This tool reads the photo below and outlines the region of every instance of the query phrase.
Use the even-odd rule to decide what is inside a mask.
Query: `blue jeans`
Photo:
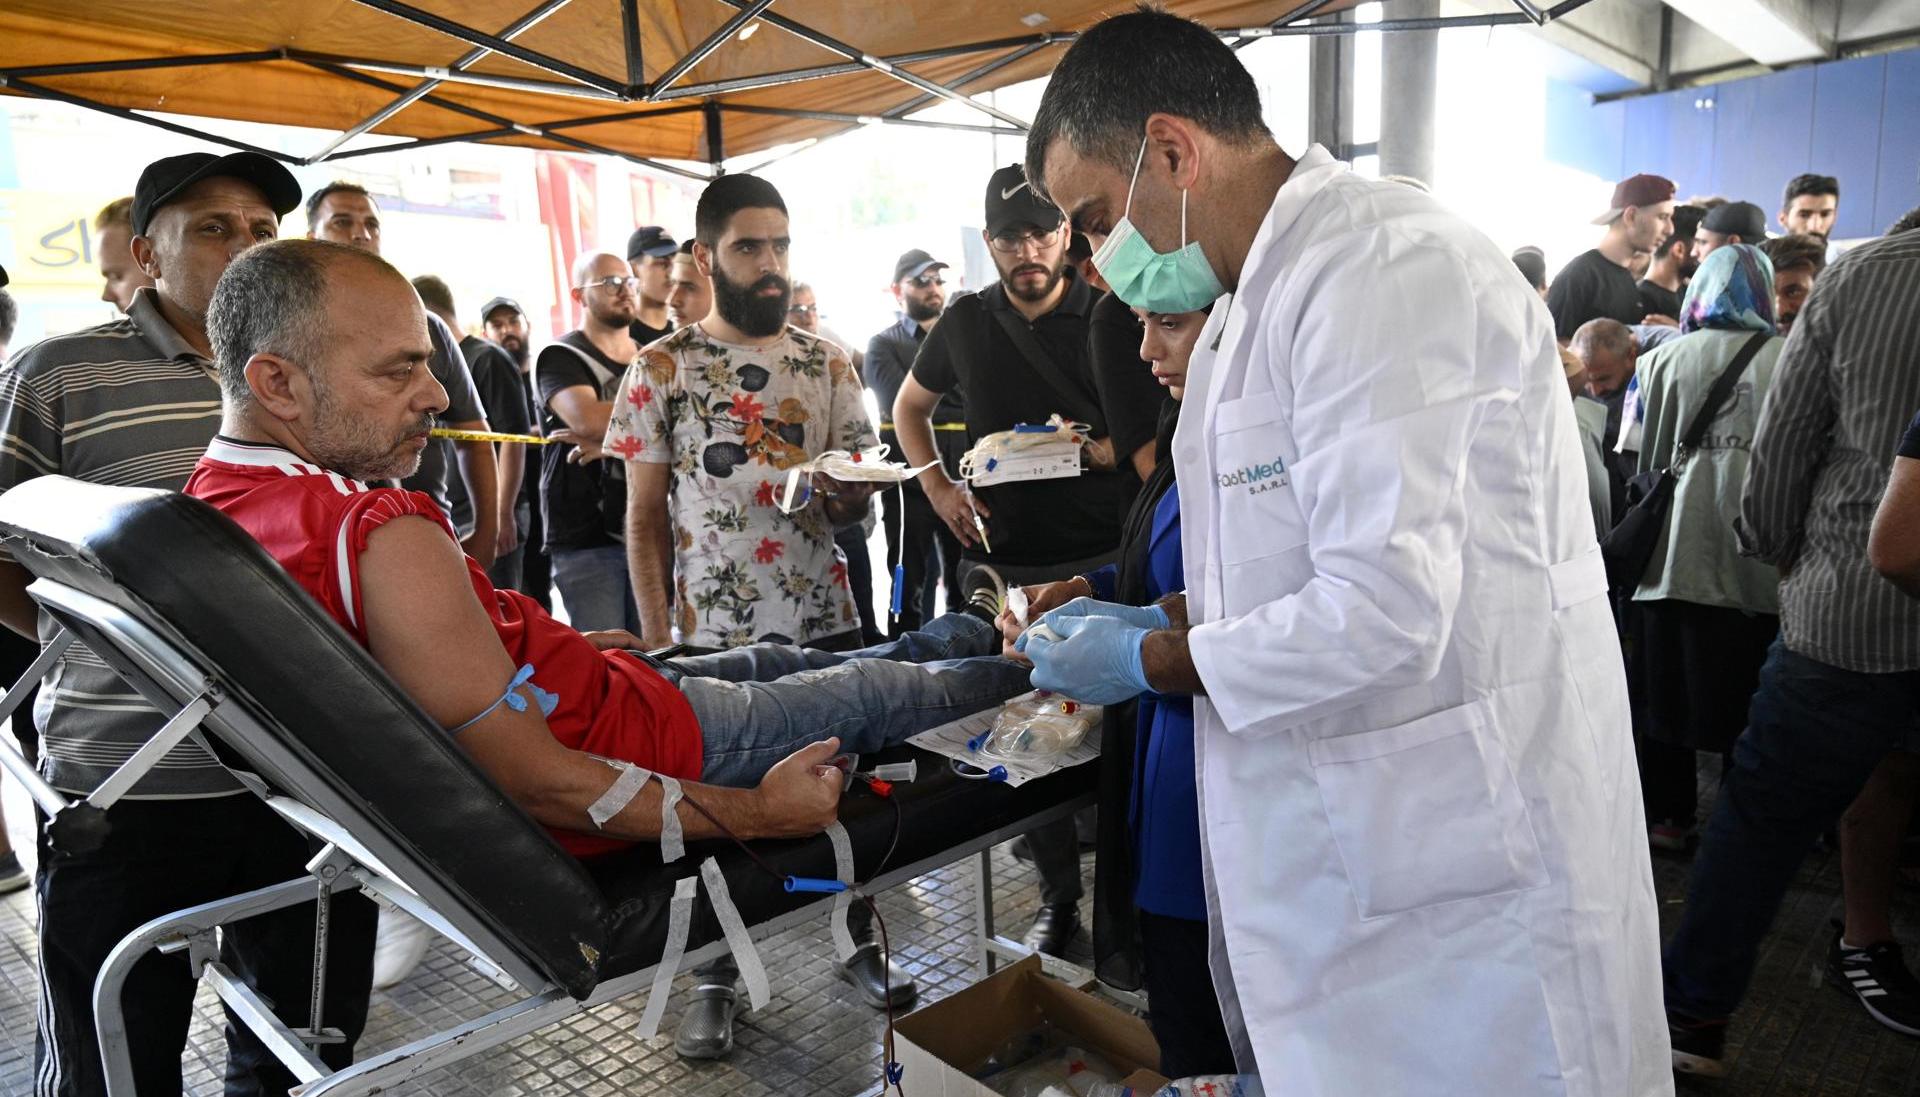
[[[1668,1012],[1694,1020],[1715,1021],[1730,1017],[1746,992],[1759,947],[1798,868],[1818,836],[1838,821],[1888,752],[1909,747],[1920,710],[1920,670],[1876,675],[1845,670],[1790,652],[1777,640],[1771,649],[1750,708],[1749,726],[1732,747],[1732,769],[1725,778],[1694,864],[1683,919],[1663,958]]]
[[[551,553],[552,580],[564,603],[570,625],[580,632],[624,629],[638,635],[641,630],[624,546],[613,545],[584,549],[557,549]]]
[[[804,745],[837,735],[847,753],[870,753],[999,703],[1028,689],[1029,667],[998,657],[1002,637],[994,626],[969,614],[948,614],[896,640],[845,654],[788,645],[765,643],[667,662],[700,725],[704,744],[702,783],[739,787],[754,787],[773,765]]]

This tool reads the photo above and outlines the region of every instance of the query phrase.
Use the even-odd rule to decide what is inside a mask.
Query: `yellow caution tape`
[[[451,428],[437,427],[430,431],[432,437],[463,441],[534,445],[545,445],[553,443],[553,439],[532,435],[465,430]]]

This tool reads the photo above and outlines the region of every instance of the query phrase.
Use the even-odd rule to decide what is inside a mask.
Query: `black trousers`
[[[944,612],[955,612],[961,608],[957,570],[960,562],[960,544],[934,511],[924,493],[916,487],[897,486],[884,493],[886,514],[883,519],[890,584],[893,567],[904,563],[900,615],[888,633],[895,638],[920,628],[926,621],[944,611],[934,605],[937,583],[944,580],[946,592]],[[904,507],[904,558],[903,549],[902,511]]]
[[[1145,964],[1145,988],[1148,994],[1149,1024],[1161,1049],[1160,1074],[1175,1079],[1204,1075],[1236,1073],[1235,1060],[1220,1011],[1208,961],[1209,938],[1207,922],[1158,915],[1143,910],[1139,912],[1139,927]]]
[[[106,1089],[92,1002],[95,978],[110,952],[126,934],[153,918],[195,905],[298,878],[312,852],[308,842],[250,793],[204,800],[122,801],[110,809],[111,832],[101,850],[81,855],[54,854],[42,829],[37,884],[40,907],[40,1003],[36,1056],[35,1097],[100,1097]],[[185,953],[146,955],[126,982],[122,1003],[139,1097],[174,1097],[182,1092],[182,1062],[196,985]],[[315,909],[311,902],[233,924],[223,931],[222,961],[263,995],[290,1028],[308,1026]],[[335,1069],[349,1065],[368,1011],[376,906],[357,892],[333,896],[323,1025],[343,1030],[347,1043],[321,1046],[319,1056]],[[229,1052],[225,1091],[228,1097],[285,1094],[296,1081],[258,1041],[230,1019],[226,1030]]]
[[[836,531],[834,541],[846,558],[848,579],[860,622],[861,646],[870,646],[881,643],[887,638],[876,617],[871,557],[862,527],[855,525]]]

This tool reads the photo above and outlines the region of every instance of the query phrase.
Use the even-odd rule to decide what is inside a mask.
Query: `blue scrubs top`
[[[1192,698],[1148,693],[1140,695],[1129,821],[1134,840],[1136,869],[1135,902],[1140,909],[1162,916],[1204,921],[1207,915],[1201,861]],[[1149,603],[1185,588],[1178,485],[1172,485],[1157,504],[1147,549],[1146,592]],[[1114,598],[1115,570],[1110,566],[1088,577],[1097,597]]]

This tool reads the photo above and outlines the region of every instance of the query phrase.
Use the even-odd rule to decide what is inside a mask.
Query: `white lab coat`
[[[1588,502],[1580,443],[1547,310],[1491,242],[1415,189],[1360,179],[1315,146],[1276,196],[1231,299],[1216,304],[1196,351],[1174,450],[1182,499],[1191,652],[1208,695],[1195,702],[1201,812],[1216,984],[1241,1063],[1286,1097],[1644,1097],[1673,1091],[1661,993],[1656,910],[1621,664]]]

